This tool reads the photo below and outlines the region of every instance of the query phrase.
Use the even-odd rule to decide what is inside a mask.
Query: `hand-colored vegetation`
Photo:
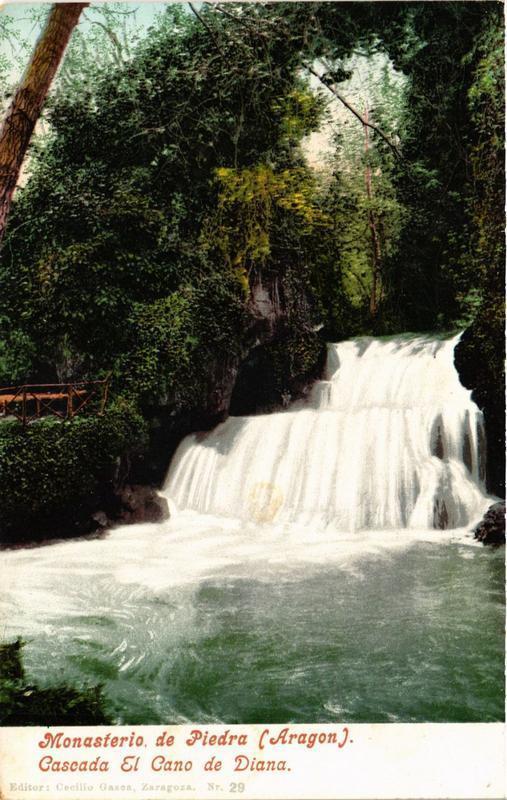
[[[0,726],[16,726],[33,725],[37,726],[60,725],[91,725],[104,724],[112,721],[105,708],[105,703],[100,686],[79,689],[65,685],[52,686],[43,688],[27,681],[22,658],[22,649],[25,643],[18,639],[11,643],[0,644]]]
[[[111,487],[121,476],[121,456],[140,448],[145,444],[146,426],[141,416],[124,401],[117,401],[101,416],[77,416],[72,420],[61,422],[53,417],[37,421],[24,428],[20,423],[7,421],[0,423],[0,484],[2,488],[2,502],[0,508],[0,526],[3,541],[15,541],[21,539],[53,538],[65,532],[69,535],[90,532],[81,525],[100,507]]]
[[[351,335],[473,326],[472,348],[485,398],[501,397],[503,302],[503,69],[501,8],[495,3],[290,3],[205,6],[196,14],[171,5],[144,38],[128,42],[111,12],[104,23],[114,34],[87,48],[79,31],[45,111],[44,130],[33,140],[26,185],[17,191],[0,257],[0,382],[97,378],[113,373],[113,393],[127,404],[98,420],[78,420],[68,424],[42,423],[24,432],[2,422],[2,525],[18,527],[91,497],[116,458],[138,446],[141,424],[130,408],[149,418],[160,408],[173,417],[213,406],[224,412],[228,403],[211,401],[225,363],[233,381],[242,363],[252,356],[272,383],[271,401],[291,395],[298,380],[316,372],[323,341]],[[364,113],[382,135],[353,117],[350,125],[332,114],[359,58],[376,77]],[[308,138],[332,115],[335,151],[328,170],[309,167]],[[66,465],[77,463],[83,471],[80,482]],[[310,79],[315,65],[321,79],[318,88]],[[373,65],[383,53],[383,73]]]

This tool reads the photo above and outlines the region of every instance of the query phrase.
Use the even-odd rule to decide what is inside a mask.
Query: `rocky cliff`
[[[486,484],[489,492],[499,497],[505,498],[505,374],[504,369],[505,347],[503,326],[483,317],[466,330],[455,350],[455,362],[462,384],[472,391],[472,397],[484,414],[487,445],[486,474]]]

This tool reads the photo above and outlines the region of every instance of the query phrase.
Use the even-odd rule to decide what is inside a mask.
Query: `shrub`
[[[24,428],[20,423],[7,421],[0,424],[0,530],[5,541],[60,532],[59,525],[71,521],[74,526],[93,510],[99,496],[113,483],[117,464],[122,456],[143,446],[145,439],[145,423],[134,408],[123,401],[119,401],[100,416],[79,416],[63,422],[53,418],[41,419]]]
[[[107,714],[101,686],[76,688],[63,685],[44,688],[26,682],[22,659],[22,649],[25,643],[19,638],[14,642],[0,645],[0,722],[1,726],[34,725],[44,726],[51,725],[89,725],[104,724],[112,721]]]

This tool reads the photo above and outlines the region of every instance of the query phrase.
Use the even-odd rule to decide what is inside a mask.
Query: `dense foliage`
[[[479,232],[477,169],[478,152],[484,145],[484,126],[493,125],[497,133],[494,173],[503,172],[503,142],[497,131],[503,130],[503,57],[498,55],[498,36],[502,37],[502,10],[498,4],[452,3],[427,4],[413,3],[403,23],[410,28],[409,46],[398,33],[399,20],[387,32],[387,45],[396,65],[409,75],[407,105],[410,110],[403,137],[403,151],[409,172],[402,167],[398,179],[398,192],[410,213],[400,241],[403,258],[392,264],[391,290],[392,306],[401,325],[419,328],[465,325],[473,319],[486,289],[484,281],[484,255],[477,246],[484,236]],[[491,219],[490,237],[496,252],[486,269],[493,272],[503,269],[503,227],[498,210],[503,204],[503,192],[497,180],[495,195],[488,198],[488,215]],[[491,103],[488,109],[478,99],[485,92],[481,86],[488,86]],[[496,36],[497,50],[491,49]],[[489,53],[485,62],[485,47]]]
[[[297,76],[296,48],[283,47],[281,35],[269,39],[237,29],[220,16],[212,16],[213,33],[179,8],[168,8],[163,25],[139,49],[135,59],[99,80],[92,93],[68,92],[56,98],[50,114],[51,134],[34,161],[30,183],[19,195],[4,253],[3,280],[7,290],[3,320],[12,329],[26,362],[33,353],[30,373],[39,376],[97,375],[112,369],[118,388],[139,399],[170,396],[170,400],[203,402],[202,377],[211,363],[241,350],[248,319],[248,282],[257,266],[280,273],[301,260],[300,247],[282,233],[312,214],[312,199],[298,204],[298,191],[306,179],[305,168],[292,153],[303,135],[319,123],[319,103]],[[267,244],[269,238],[276,239],[276,248]]]
[[[33,725],[37,726],[58,725],[91,725],[104,724],[112,721],[105,710],[105,702],[100,687],[84,688],[78,689],[64,685],[41,687],[27,682],[22,659],[22,649],[25,643],[19,639],[11,643],[0,644],[0,725],[5,726],[14,726]]]
[[[85,518],[84,510],[90,514],[97,509],[108,484],[114,481],[118,461],[123,454],[144,445],[145,425],[140,415],[124,402],[117,402],[102,416],[77,416],[72,420],[61,422],[54,417],[41,420],[25,428],[19,423],[6,421],[0,424],[0,484],[2,488],[2,501],[0,509],[0,526],[3,541],[16,540],[20,535],[33,537],[61,535],[61,531],[83,532],[74,525]]]
[[[487,292],[499,294],[490,277],[502,262],[502,187],[503,73],[501,9],[495,3],[451,3],[281,4],[237,7],[232,14],[205,7],[197,18],[177,7],[170,8],[131,58],[113,52],[114,69],[93,72],[82,51],[84,79],[77,82],[79,59],[76,43],[63,81],[48,114],[51,133],[40,141],[27,188],[20,192],[3,255],[2,281],[6,291],[1,316],[0,380],[23,374],[66,377],[112,369],[121,387],[141,397],[152,394],[203,398],[195,377],[231,349],[240,358],[249,321],[248,294],[257,273],[284,275],[293,266],[303,275],[326,334],[335,337],[374,330],[447,328],[472,322]],[[364,128],[337,120],[337,152],[331,180],[318,181],[305,164],[300,144],[323,120],[325,87],[316,93],[303,76],[309,63],[326,67],[323,85],[344,87],[358,65],[358,49],[370,67],[368,101],[373,119],[399,146],[400,159],[374,131],[363,150]],[[379,309],[371,316],[372,253],[371,220],[378,227],[382,265]],[[394,80],[393,64],[380,70],[374,58],[386,51],[404,81]],[[365,193],[365,172],[371,173],[372,192]]]
[[[503,300],[503,25],[500,5],[491,2],[234,4],[229,10],[205,4],[198,12],[170,5],[146,37],[130,45],[123,31],[112,51],[94,60],[82,37],[74,45],[46,114],[46,126],[31,152],[28,184],[18,192],[0,259],[0,383],[113,375],[115,391],[147,415],[164,405],[174,415],[194,409],[227,410],[227,400],[215,401],[220,375],[240,376],[232,399],[235,410],[249,411],[287,398],[319,369],[323,341],[356,334],[471,327],[470,357],[477,367],[470,386],[481,384],[483,408],[493,396],[496,409],[502,406]],[[127,413],[128,434],[117,430],[121,414],[59,426],[48,421],[25,432],[2,424],[2,487],[12,492],[1,511],[4,522],[58,507],[52,489],[62,478],[47,453],[56,453],[66,466],[83,455],[82,492],[66,467],[64,501],[78,503],[91,492],[104,468],[138,437]],[[345,124],[335,91],[349,91],[364,111],[352,78],[360,60],[370,73],[366,109],[385,137],[354,119]],[[308,162],[308,136],[331,119],[335,149],[329,170],[312,170]],[[86,461],[94,428],[110,438]],[[309,67],[322,75],[320,88],[310,83]],[[253,392],[257,376],[267,391]],[[332,116],[338,102],[342,116]]]

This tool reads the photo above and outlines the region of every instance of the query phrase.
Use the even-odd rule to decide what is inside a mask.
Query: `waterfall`
[[[173,458],[164,491],[176,511],[166,521],[118,526],[99,538],[82,537],[39,547],[3,552],[0,609],[4,639],[25,639],[26,681],[44,687],[59,681],[73,685],[101,683],[110,708],[121,725],[185,723],[195,725],[291,721],[300,723],[498,721],[504,719],[503,553],[475,542],[469,530],[492,500],[485,494],[482,417],[453,369],[454,341],[412,335],[386,340],[365,338],[329,345],[326,371],[304,400],[276,413],[230,418],[210,432],[185,437]]]
[[[297,523],[316,528],[350,532],[361,530],[416,528],[459,528],[471,525],[482,515],[489,501],[484,488],[485,444],[482,414],[460,382],[452,360],[459,336],[447,339],[419,335],[378,339],[364,337],[329,345],[324,379],[316,382],[307,398],[280,412],[246,417],[231,417],[210,432],[190,435],[182,441],[171,463],[163,492],[176,508],[264,523]]]

